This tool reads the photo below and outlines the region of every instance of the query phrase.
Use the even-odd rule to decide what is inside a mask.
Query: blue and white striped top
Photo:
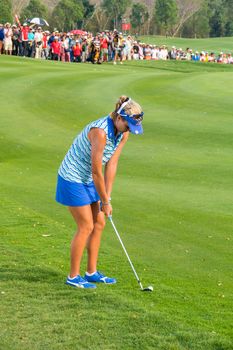
[[[67,153],[59,168],[58,173],[61,177],[68,181],[87,184],[91,183],[93,180],[92,176],[91,161],[91,144],[88,138],[89,131],[93,128],[100,128],[104,130],[106,134],[106,145],[104,149],[103,156],[103,160],[102,164],[105,165],[111,158],[123,137],[123,133],[119,133],[116,137],[114,134],[114,125],[113,121],[110,116],[108,116],[92,122],[86,126],[83,130],[75,139],[73,143]]]

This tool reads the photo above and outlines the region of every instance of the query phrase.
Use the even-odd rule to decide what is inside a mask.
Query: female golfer
[[[58,179],[56,197],[57,202],[67,206],[77,225],[77,231],[71,243],[71,266],[70,273],[66,282],[69,285],[81,288],[96,288],[95,283],[100,282],[108,284],[116,283],[116,279],[108,277],[101,273],[97,269],[97,263],[102,231],[105,225],[105,217],[112,215],[111,194],[114,178],[116,173],[118,160],[123,147],[127,140],[129,132],[140,135],[143,131],[142,126],[143,113],[140,105],[127,96],[121,96],[118,101],[114,111],[110,115],[93,122],[87,125],[74,141],[60,166],[58,173]],[[80,274],[80,264],[85,246],[87,249],[88,256],[87,269],[84,279]],[[102,171],[102,165],[105,165],[104,175]]]

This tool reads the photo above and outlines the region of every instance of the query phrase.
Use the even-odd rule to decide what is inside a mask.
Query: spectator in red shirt
[[[22,56],[27,57],[28,55],[28,34],[30,29],[33,29],[29,27],[26,22],[22,26],[17,15],[15,15],[15,19],[17,23],[19,28],[20,28],[20,35],[18,40],[19,42],[19,55]]]
[[[28,40],[29,26],[28,28],[27,23],[24,23],[22,27],[21,28],[21,32],[22,48],[22,56],[28,56]]]
[[[81,45],[79,41],[80,40],[76,40],[75,44],[72,49],[73,50],[74,62],[81,62]]]
[[[49,53],[48,38],[49,40],[49,33],[50,32],[47,31],[43,32],[42,47],[43,54],[42,55],[44,59],[48,59]]]
[[[52,54],[52,60],[58,61],[60,58],[61,45],[59,41],[58,42],[58,37],[56,36],[55,35],[54,40],[51,44]]]
[[[108,46],[109,42],[108,37],[106,34],[102,34],[104,35],[101,35],[100,42],[100,53],[101,61],[107,62],[108,60]]]

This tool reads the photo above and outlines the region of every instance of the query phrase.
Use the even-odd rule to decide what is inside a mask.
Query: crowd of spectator
[[[122,63],[127,60],[184,60],[206,62],[214,62],[226,64],[233,64],[233,58],[231,53],[225,53],[221,52],[217,55],[213,52],[203,52],[194,51],[189,48],[185,50],[173,46],[170,50],[164,45],[160,46],[143,43],[128,35],[124,35],[116,30],[112,31],[104,31],[94,36],[92,33],[73,31],[66,33],[62,33],[55,30],[51,33],[41,27],[33,25],[29,26],[26,22],[22,26],[20,23],[14,24],[7,23],[4,25],[0,24],[0,54],[4,54],[42,59],[47,59],[66,62],[89,62],[99,64],[105,62]]]

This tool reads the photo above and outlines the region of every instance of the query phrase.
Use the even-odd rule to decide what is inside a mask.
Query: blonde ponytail
[[[128,100],[130,101],[125,105],[124,109],[127,114],[129,115],[136,114],[140,114],[142,111],[142,109],[140,105],[133,100],[128,97],[128,96],[123,95],[121,96],[120,96],[117,102],[115,107],[115,111],[110,114],[111,118],[114,120],[115,120],[118,114],[117,111],[119,110],[123,103],[124,103]]]

